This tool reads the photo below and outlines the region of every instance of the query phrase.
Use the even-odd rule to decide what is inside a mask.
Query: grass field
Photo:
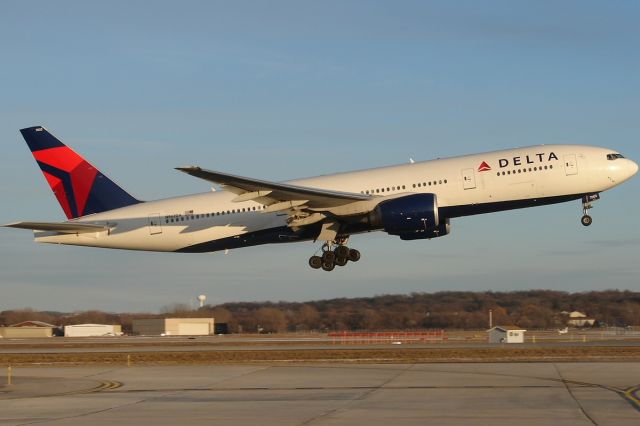
[[[0,365],[24,366],[79,365],[104,364],[124,365],[128,363],[137,365],[180,364],[188,365],[199,364],[285,363],[322,362],[381,363],[487,362],[524,362],[627,361],[640,361],[640,347],[631,346],[623,347],[610,346],[530,348],[501,346],[494,348],[420,348],[312,349],[292,350],[276,348],[265,350],[183,351],[155,351],[128,353],[126,350],[113,352],[35,353],[22,353],[0,354]]]

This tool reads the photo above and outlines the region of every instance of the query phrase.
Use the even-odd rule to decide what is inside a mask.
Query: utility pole
[[[492,311],[492,309],[490,309],[489,312],[489,329],[493,328]]]

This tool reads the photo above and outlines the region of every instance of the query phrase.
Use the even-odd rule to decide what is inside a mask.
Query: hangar
[[[57,326],[40,321],[26,321],[6,327],[0,327],[0,337],[9,338],[33,338],[52,337],[57,329]]]
[[[134,319],[132,325],[133,333],[140,335],[165,335],[170,336],[193,335],[211,335],[214,331],[214,318],[157,318],[155,319]]]
[[[76,325],[68,325],[64,327],[64,333],[65,337],[88,337],[111,336],[117,336],[122,334],[120,325],[89,324],[78,324]]]

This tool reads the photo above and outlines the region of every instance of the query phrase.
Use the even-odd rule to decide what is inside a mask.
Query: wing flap
[[[105,231],[109,231],[113,226],[96,225],[80,223],[69,223],[47,222],[17,222],[3,225],[2,226],[20,229],[26,229],[36,231],[51,231],[63,233],[77,234],[78,233],[92,233]]]

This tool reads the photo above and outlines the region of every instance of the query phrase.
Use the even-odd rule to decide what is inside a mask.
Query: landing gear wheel
[[[351,261],[356,263],[361,257],[359,250],[351,249],[346,245],[348,241],[348,236],[339,236],[334,240],[325,242],[321,248],[321,252],[316,254],[309,259],[309,264],[311,268],[317,269],[321,269],[326,271],[330,271],[334,270],[336,266],[344,266]]]
[[[348,260],[353,261],[351,262],[356,262],[359,260],[360,260],[361,255],[359,251],[355,249],[350,249],[349,251]]]
[[[348,260],[348,258],[344,257],[336,257],[335,261],[335,265],[340,266],[344,266],[347,264]]]
[[[322,262],[322,266],[321,266],[324,271],[332,271],[335,267],[335,263],[331,262]]]
[[[587,213],[592,207],[591,203],[600,199],[599,194],[595,194],[587,194],[582,197],[583,212],[583,216],[581,220],[582,225],[586,227],[592,225],[593,221],[592,217]]]
[[[336,256],[334,252],[330,251],[325,251],[322,255],[322,260],[323,264],[325,263],[329,264],[330,263],[334,263]]]
[[[337,258],[347,258],[349,253],[349,249],[348,247],[343,245],[338,245],[334,250],[334,252]]]
[[[323,261],[322,263],[322,258],[319,256],[312,256],[309,260],[309,266],[314,269],[318,269],[321,268]]]

